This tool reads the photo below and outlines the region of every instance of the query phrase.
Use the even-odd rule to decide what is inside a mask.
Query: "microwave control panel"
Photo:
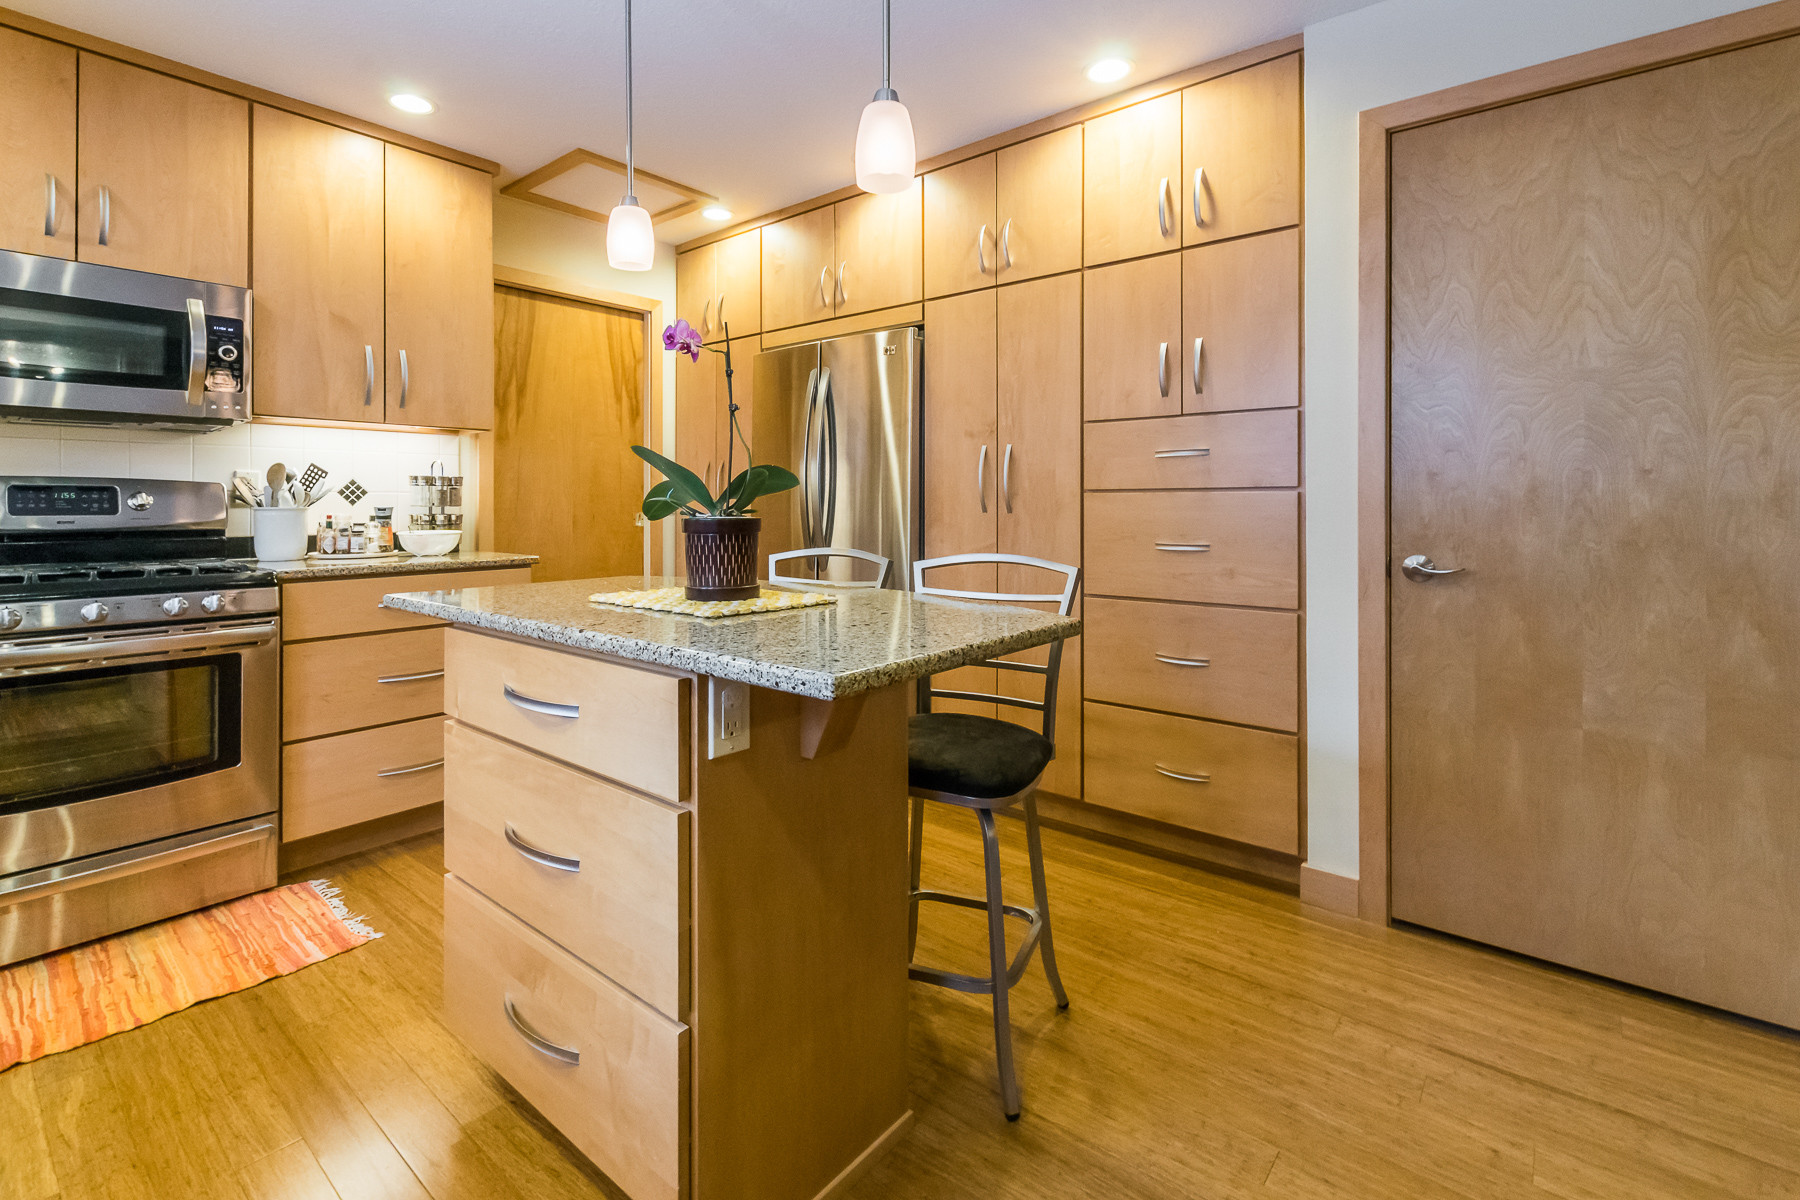
[[[243,320],[209,315],[207,319],[207,340],[206,391],[243,392],[246,351]]]

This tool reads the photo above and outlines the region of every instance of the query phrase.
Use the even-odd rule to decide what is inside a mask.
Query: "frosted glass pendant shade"
[[[904,193],[912,185],[916,167],[915,141],[909,111],[896,99],[875,99],[866,106],[861,117],[855,148],[855,173],[857,185],[865,191],[880,194]]]
[[[655,240],[650,214],[640,206],[622,203],[611,210],[608,218],[606,244],[609,265],[615,269],[630,271],[647,271],[653,267]]]

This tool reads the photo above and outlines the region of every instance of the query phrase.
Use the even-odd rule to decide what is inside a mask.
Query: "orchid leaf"
[[[646,495],[642,507],[642,511],[645,517],[653,521],[663,519],[683,509],[684,505],[676,501],[672,495],[674,484],[666,480],[653,486]]]
[[[720,506],[698,475],[670,459],[641,445],[635,445],[630,448],[635,454],[665,475],[670,488],[663,497],[679,505],[696,505],[715,515],[720,511]],[[656,492],[654,487],[646,499],[647,505]]]
[[[777,493],[797,487],[799,482],[797,477],[785,468],[768,464],[756,464],[740,473],[730,484],[726,492],[732,504],[741,510],[760,497]]]

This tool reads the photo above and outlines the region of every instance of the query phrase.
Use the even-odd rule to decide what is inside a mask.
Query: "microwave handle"
[[[189,298],[186,303],[187,308],[190,354],[187,388],[187,404],[198,408],[204,405],[204,385],[207,361],[207,340],[206,317],[201,300]]]

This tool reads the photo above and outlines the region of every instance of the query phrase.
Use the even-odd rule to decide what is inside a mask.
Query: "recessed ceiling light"
[[[732,216],[731,211],[720,205],[712,205],[703,209],[701,215],[708,220],[716,222],[722,222],[730,220]]]
[[[1132,71],[1132,63],[1121,58],[1106,58],[1097,61],[1088,68],[1086,73],[1089,80],[1099,83],[1111,83],[1122,79]]]
[[[398,93],[390,96],[389,101],[392,106],[406,113],[417,115],[432,114],[435,110],[435,105],[424,97],[410,93]]]

